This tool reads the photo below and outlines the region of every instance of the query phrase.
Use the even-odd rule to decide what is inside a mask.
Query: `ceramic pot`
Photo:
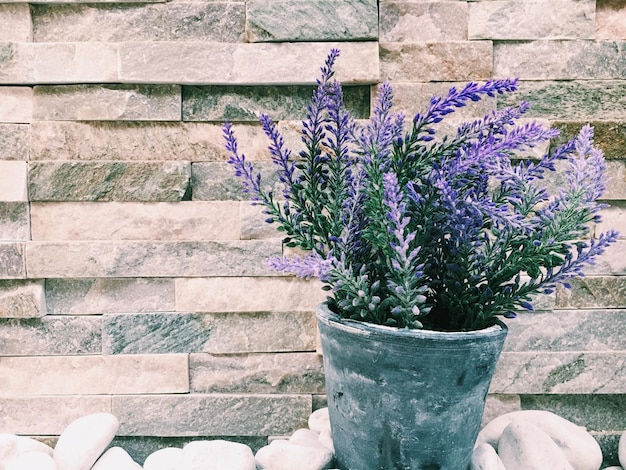
[[[316,310],[320,332],[330,419],[337,466],[343,470],[464,470],[468,468],[473,448],[479,429],[490,382],[507,333],[506,325],[500,323],[482,330],[467,332],[441,332],[393,328],[342,319],[321,303]]]

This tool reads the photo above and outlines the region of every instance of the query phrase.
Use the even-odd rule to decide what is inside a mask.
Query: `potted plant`
[[[467,468],[479,427],[489,384],[508,329],[499,317],[514,317],[518,308],[532,309],[532,295],[552,292],[557,284],[582,274],[582,269],[617,239],[614,230],[589,239],[589,225],[600,220],[598,199],[604,191],[604,159],[592,143],[593,129],[586,125],[576,138],[537,159],[523,158],[526,151],[555,137],[558,133],[535,122],[517,123],[530,106],[526,103],[489,113],[484,118],[462,124],[448,136],[436,128],[449,115],[469,102],[516,90],[516,80],[491,80],[481,84],[471,83],[431,100],[429,108],[408,121],[392,108],[392,86],[381,84],[371,118],[364,124],[354,121],[343,105],[342,87],[334,78],[333,67],[340,51],[332,49],[324,65],[301,129],[304,148],[296,157],[286,147],[277,127],[266,114],[260,119],[283,190],[280,195],[265,187],[259,173],[239,150],[231,124],[224,124],[226,146],[235,174],[242,178],[244,190],[285,235],[284,245],[302,249],[304,254],[270,259],[272,268],[306,278],[319,278],[330,295],[317,309],[331,423],[337,463],[342,469],[434,469],[459,470]],[[565,176],[562,189],[551,195],[542,178],[558,166]]]

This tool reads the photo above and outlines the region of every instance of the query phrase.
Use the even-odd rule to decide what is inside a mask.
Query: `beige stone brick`
[[[95,121],[110,120],[175,121],[180,119],[181,109],[180,87],[175,85],[68,85],[66,86],[37,86],[34,90],[34,115],[36,120],[70,120]]]
[[[28,201],[27,188],[27,175],[28,167],[26,162],[20,161],[0,161],[0,201]]]
[[[185,201],[181,203],[136,203],[132,202],[74,203],[32,203],[31,209],[32,227],[32,239],[37,241],[54,240],[239,240],[239,202],[218,201],[208,202]]]
[[[626,4],[621,0],[596,0],[596,39],[626,39]]]
[[[116,278],[200,276],[262,276],[271,274],[266,262],[267,256],[276,256],[280,254],[280,243],[270,240],[262,241],[191,241],[169,242],[143,241],[79,241],[31,242],[26,245],[26,266],[30,277],[42,278],[112,277]]]
[[[307,281],[290,277],[286,278],[274,277],[243,277],[239,278],[218,277],[214,278],[176,279],[176,307],[180,311],[219,312],[274,311],[313,311],[317,304],[325,300],[325,293],[321,289],[321,284],[317,281]]]
[[[63,121],[38,121],[31,124],[30,160],[103,160],[160,161],[171,160],[200,161],[225,161],[228,157],[224,148],[221,123],[196,123],[141,121],[85,121],[81,122]],[[235,127],[243,142],[258,141],[260,147],[265,146],[268,140],[261,133],[259,126],[238,126]]]
[[[426,1],[415,2],[399,1],[386,1],[380,3],[379,14],[380,41],[385,42],[414,42],[455,41],[467,39],[467,3],[457,1],[438,2]]]
[[[4,433],[39,436],[60,435],[71,422],[83,416],[94,413],[111,413],[111,395],[101,396],[49,396],[27,397],[2,397],[1,403],[0,426]]]
[[[569,0],[503,0],[501,1],[489,1],[469,2],[469,39],[476,39],[519,40],[546,39],[594,39],[595,0],[586,0],[573,2]]]
[[[187,354],[169,354],[162,355],[74,356],[0,357],[0,380],[4,384],[0,391],[1,397],[15,397],[61,395],[144,394],[177,393],[187,393],[189,389],[188,358]]]
[[[594,352],[586,351],[576,352],[502,352],[490,388],[490,393],[521,394],[623,394],[626,390],[626,352],[622,351]]]
[[[521,401],[519,395],[489,394],[486,400],[481,426],[482,427],[489,423],[493,419],[506,413],[521,410]]]
[[[340,47],[342,54],[336,65],[337,78],[346,83],[373,83],[378,81],[379,75],[378,44],[374,42],[334,43],[265,43],[241,44],[186,42],[137,43],[129,42],[120,45],[120,80],[124,82],[200,84],[236,84],[243,85],[266,84],[314,84],[319,74],[319,68],[332,47]],[[293,67],[294,62],[303,66]]]
[[[222,436],[289,435],[298,428],[306,427],[308,417],[311,412],[311,395],[192,394],[183,396],[113,396],[112,411],[120,420],[119,436],[143,435],[148,436]]]
[[[23,123],[28,123],[32,121],[33,103],[33,91],[31,87],[2,86],[0,89],[0,122]],[[2,70],[0,67],[0,82],[2,82]],[[7,47],[0,44],[0,50]]]
[[[492,76],[492,43],[488,41],[475,41],[469,42],[455,41],[453,42],[405,43],[394,42],[380,43],[381,79],[396,82],[453,81],[486,80]]]
[[[227,355],[195,354],[190,355],[190,376],[192,392],[209,393],[304,393],[321,394],[325,393],[324,378],[322,367],[322,357],[316,353],[299,353],[261,354],[231,354]]]
[[[0,42],[4,41],[27,42],[32,40],[32,30],[30,10],[28,3],[18,3],[16,4],[0,4]]]
[[[44,281],[20,280],[0,281],[0,318],[37,318],[46,314],[44,287]]]

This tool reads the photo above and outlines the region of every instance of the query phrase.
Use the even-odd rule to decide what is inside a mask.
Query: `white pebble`
[[[333,458],[333,454],[329,449],[318,442],[304,442],[296,443],[286,440],[275,440],[271,444],[260,449],[255,456],[255,460],[258,467],[274,470],[327,470],[332,462]]]
[[[142,470],[141,466],[135,462],[129,454],[125,450],[120,447],[111,447],[99,458],[91,470]]]
[[[620,464],[622,467],[626,468],[626,430],[621,436],[619,441],[618,450],[618,456]]]
[[[501,460],[495,450],[491,445],[484,443],[475,448],[472,455],[470,466],[470,470],[506,470]]]
[[[254,455],[251,449],[247,446],[243,444],[222,440],[203,440],[190,442],[183,447],[183,452],[181,461],[180,470],[256,470]]]
[[[321,408],[313,412],[309,417],[308,421],[308,425],[310,429],[319,433],[326,429],[330,430],[330,424],[328,408],[327,407]]]
[[[57,468],[52,457],[46,453],[34,451],[27,451],[19,454],[13,458],[5,462],[4,465],[5,470],[56,470]]]
[[[182,459],[183,450],[179,448],[168,447],[155,451],[147,457],[144,463],[143,470],[178,470],[180,467]]]

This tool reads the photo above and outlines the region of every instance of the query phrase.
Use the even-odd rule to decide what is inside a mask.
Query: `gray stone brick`
[[[492,76],[492,45],[490,41],[482,41],[464,42],[459,41],[455,42],[409,43],[380,43],[381,76],[383,80],[416,82],[427,81],[455,81],[486,80]]]
[[[557,298],[556,304],[557,308],[626,308],[626,278],[617,276],[607,277],[600,276],[596,277],[586,277],[572,279],[570,283],[572,287],[570,290],[560,286],[556,290]]]
[[[382,42],[422,42],[445,41],[458,41],[467,40],[467,6],[466,2],[452,1],[441,2],[425,1],[417,2],[395,1],[380,2],[379,12],[380,16],[379,20],[380,38]]]
[[[626,389],[626,352],[622,351],[597,352],[593,351],[563,352],[502,352],[490,388],[490,393],[521,394],[623,394]]]
[[[102,350],[102,321],[99,317],[69,316],[59,317],[47,315],[41,318],[31,319],[10,319],[0,318],[0,355],[11,356],[100,354]]]
[[[307,281],[290,277],[243,277],[239,278],[223,277],[214,278],[176,279],[176,310],[181,311],[220,312],[253,312],[266,311],[283,312],[304,311],[313,317],[313,311],[317,304],[325,300],[326,296],[318,281]]]
[[[0,244],[0,279],[13,279],[26,277],[24,254],[24,243],[18,242],[6,242],[2,241]]]
[[[185,393],[189,392],[188,356],[184,354],[161,355],[64,356],[0,357],[0,378],[5,385],[0,390],[0,397],[16,397],[56,395],[150,394],[174,393]],[[35,375],[38,380],[32,380]]]
[[[626,123],[618,121],[595,121],[591,122],[585,121],[554,121],[552,127],[561,131],[561,135],[557,139],[552,139],[551,144],[552,149],[576,137],[584,125],[589,124],[594,128],[594,145],[603,151],[605,158],[610,159],[622,159],[626,157]]]
[[[240,238],[239,207],[240,203],[227,201],[201,202],[186,201],[182,203],[165,203],[103,202],[95,204],[89,202],[79,203],[32,203],[31,210],[32,230],[32,239],[37,241],[56,240],[236,240]]]
[[[32,121],[33,103],[33,89],[30,87],[2,86],[0,89],[0,122],[19,123],[28,123]],[[0,64],[9,60],[10,56],[3,56],[3,54],[11,54],[11,51],[7,44],[0,43]],[[11,127],[3,127],[1,132],[5,136],[1,138],[4,147],[7,138],[13,139],[12,133],[6,134],[7,130],[16,129]],[[2,83],[3,69],[0,67],[0,83]],[[7,150],[2,150],[3,154]],[[7,155],[3,155],[4,160]]]
[[[264,113],[270,115],[274,121],[285,120],[301,120],[305,118],[307,106],[311,100],[313,88],[302,86],[248,86],[244,87],[236,86],[196,86],[183,88],[183,121],[249,121],[258,122],[260,115]],[[370,86],[346,86],[344,90],[344,100],[346,107],[355,119],[361,119],[368,118],[370,113]]]
[[[506,413],[521,410],[520,395],[491,394],[488,394],[485,404],[485,407],[481,423],[481,427],[483,427],[493,419]]]
[[[6,433],[36,436],[43,436],[60,435],[63,431],[72,421],[88,414],[104,412],[111,413],[111,396],[52,396],[22,397],[18,396],[10,397],[2,396],[3,412],[0,416],[0,428]],[[34,373],[39,374],[41,370]]]
[[[37,318],[46,314],[44,291],[44,281],[18,280],[9,280],[7,281],[0,281],[0,318]]]
[[[21,160],[25,161],[29,159],[29,126],[25,124],[0,124],[0,160]],[[0,99],[2,99],[1,92],[0,93]]]
[[[520,82],[519,91],[514,93],[498,96],[498,108],[516,104],[523,100],[528,101],[531,105],[531,109],[527,112],[526,117],[542,117],[557,120],[571,120],[572,116],[576,117],[576,122],[597,120],[612,121],[620,121],[626,119],[626,83],[619,81],[592,80],[594,81],[558,81],[536,82]]]
[[[124,82],[200,84],[205,85],[222,85],[226,82],[233,85],[280,84],[314,84],[319,75],[319,68],[332,47],[341,47],[342,54],[337,63],[337,78],[346,84],[359,83],[376,83],[379,77],[378,43],[369,41],[336,43],[330,42],[278,43],[253,43],[243,44],[186,42],[120,43],[120,80]],[[293,63],[302,64],[294,68]]]
[[[176,436],[213,435],[230,436],[287,435],[299,428],[306,427],[308,417],[311,412],[311,395],[253,395],[221,394],[194,394],[183,396],[113,396],[112,411],[120,420],[119,436]]]
[[[6,241],[25,241],[30,239],[30,227],[29,204],[26,202],[0,202],[0,239]]]
[[[190,359],[190,376],[192,392],[209,393],[304,393],[321,394],[325,393],[324,378],[322,367],[322,357],[316,353],[281,353],[279,354],[237,354],[227,355],[191,354]]]
[[[0,4],[0,42],[6,41],[21,42],[28,42],[32,40],[31,17],[29,6],[27,3],[18,3],[14,4]]]
[[[276,256],[280,254],[280,242],[268,240],[238,242],[232,241],[192,241],[180,242],[102,241],[84,242],[80,241],[32,242],[26,245],[26,262],[29,275],[38,278],[127,277],[232,276],[260,276],[273,274],[267,266],[266,260],[268,256]]]
[[[174,281],[170,279],[81,279],[47,279],[45,284],[48,313],[58,315],[81,315],[115,313],[125,313],[169,311],[174,310]]]
[[[541,0],[532,2],[521,0],[506,0],[502,1],[489,1],[469,2],[469,39],[521,40],[544,39],[594,39],[595,0],[586,0],[573,2],[568,0]]]
[[[624,65],[626,58],[626,43],[622,41],[593,41],[587,40],[553,41],[543,41],[517,42],[499,42],[494,45],[493,58],[494,75],[500,77],[516,77],[526,80],[588,80],[621,79],[626,78],[626,69]]]
[[[597,310],[575,310],[556,310],[552,312],[531,312],[519,313],[516,319],[506,320],[509,331],[504,347],[504,351],[622,351],[626,350],[626,339],[622,333],[626,327],[626,310],[617,309]]]
[[[251,42],[270,41],[301,41],[374,40],[378,38],[378,9],[377,2],[372,0],[343,0],[285,1],[281,0],[269,2],[261,0],[246,1],[246,39]]]
[[[180,119],[181,110],[180,87],[175,85],[68,85],[66,86],[38,86],[34,88],[34,115],[36,120],[69,120],[94,121],[109,120],[174,121]]]
[[[249,197],[243,193],[243,185],[239,177],[235,177],[233,169],[229,164],[220,162],[200,162],[192,164],[191,173],[192,201],[208,201],[249,200]],[[274,164],[270,162],[254,162],[255,170],[260,172],[263,187],[271,191],[275,194],[282,194],[283,186],[278,180]]]
[[[31,201],[138,201],[169,202],[182,200],[187,192],[190,176],[190,164],[186,162],[78,162],[31,162],[29,170],[28,192]]]

